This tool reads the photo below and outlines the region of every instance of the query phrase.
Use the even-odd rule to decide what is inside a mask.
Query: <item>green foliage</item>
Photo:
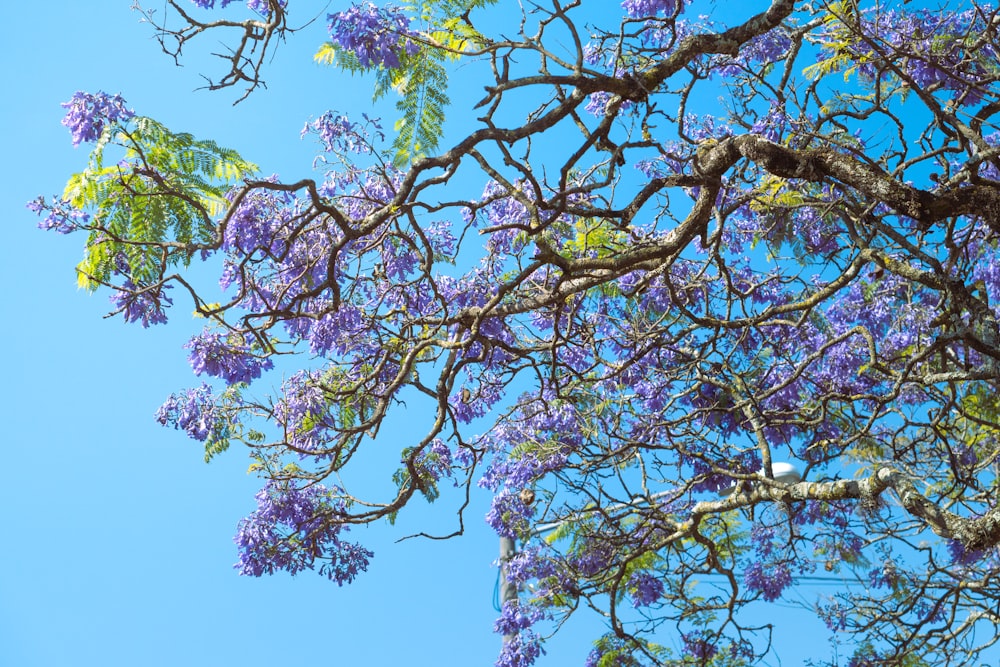
[[[982,386],[978,386],[969,391],[961,400],[955,425],[955,432],[959,441],[974,451],[980,466],[994,464],[1000,454],[1000,399],[995,392]]]
[[[436,454],[428,453],[424,459],[414,459],[414,465],[417,475],[415,481],[415,486],[429,503],[433,503],[440,495],[437,481],[430,468],[439,458]],[[402,465],[393,475],[393,481],[400,490],[410,485],[412,476],[408,468]],[[416,449],[412,447],[403,448],[401,455],[404,461],[414,456]]]
[[[628,235],[606,220],[590,219],[578,219],[573,224],[573,236],[564,242],[563,247],[575,257],[595,256],[599,258],[609,257],[621,252],[628,246]]]
[[[370,68],[364,67],[353,53],[343,50],[334,42],[323,43],[314,55],[314,60],[321,65],[333,65],[353,74],[374,70],[375,78],[373,101],[377,101],[393,90],[400,96],[396,106],[402,115],[394,124],[392,151],[394,165],[401,167],[436,150],[443,132],[445,109],[450,102],[447,92],[448,78],[445,63],[459,59],[467,52],[483,48],[489,42],[467,18],[472,10],[493,4],[498,0],[427,0],[403,6],[416,14],[424,24],[413,40],[418,49],[412,54],[401,54],[399,67],[389,68],[380,65]]]
[[[337,45],[331,42],[324,42],[313,56],[314,61],[319,64],[329,66],[333,65],[346,54],[337,48]],[[360,68],[355,57],[354,62],[358,70]],[[348,69],[346,66],[344,69]]]
[[[109,281],[118,262],[126,262],[130,268],[130,276],[138,286],[155,282],[167,266],[190,262],[194,249],[191,244],[212,242],[216,229],[212,219],[226,208],[225,193],[230,184],[256,172],[257,167],[232,150],[221,147],[211,141],[197,140],[187,133],[175,134],[153,119],[140,117],[133,119],[131,129],[120,128],[114,135],[115,143],[125,148],[124,159],[107,167],[104,160],[107,141],[98,142],[91,154],[87,168],[69,179],[63,195],[75,208],[95,210],[92,220],[93,230],[86,242],[84,259],[78,266],[80,286],[92,290]]]
[[[843,72],[845,83],[857,70],[858,66],[865,62],[866,58],[858,54],[855,46],[858,39],[856,32],[852,27],[857,21],[857,3],[848,0],[829,3],[827,14],[822,18],[826,25],[825,38],[820,44],[832,53],[829,57],[805,68],[803,72],[808,78],[819,79],[836,72]]]
[[[393,145],[393,162],[398,165],[403,165],[436,149],[442,132],[445,118],[444,110],[450,101],[446,93],[448,77],[443,63],[448,53],[437,49],[423,49],[415,55],[406,59],[413,63],[392,79],[391,86],[398,91],[401,97],[396,106],[403,116],[395,123],[394,129],[396,133]]]
[[[596,663],[596,667],[637,667],[643,664],[633,655],[634,647],[623,643],[619,638],[612,635],[605,635],[594,642],[595,650],[599,653],[600,657]],[[676,664],[675,661],[668,661],[672,654],[670,650],[660,645],[640,639],[632,640],[641,645],[643,650],[656,657],[664,664]]]
[[[241,441],[245,439],[237,420],[224,416],[214,421],[215,425],[206,438],[204,443],[205,455],[204,459],[206,463],[210,462],[215,456],[228,450],[232,440]],[[238,383],[227,387],[216,402],[216,410],[223,415],[235,415],[240,411],[242,404],[242,389],[246,386]],[[253,440],[256,432],[251,430],[246,439]]]
[[[439,44],[463,52],[471,48],[480,48],[489,41],[483,34],[479,32],[467,18],[472,11],[496,4],[497,0],[425,0],[421,2],[407,3],[403,6],[418,15],[428,26],[427,34],[433,38],[440,37]]]

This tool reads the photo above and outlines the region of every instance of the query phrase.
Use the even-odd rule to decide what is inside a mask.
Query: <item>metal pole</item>
[[[510,581],[508,575],[508,562],[516,554],[515,539],[507,537],[500,537],[500,599],[501,611],[507,601],[517,600],[518,596],[517,586]],[[502,638],[505,644],[512,640],[514,635],[507,634]]]

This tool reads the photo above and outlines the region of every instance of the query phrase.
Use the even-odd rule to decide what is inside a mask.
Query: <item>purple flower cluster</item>
[[[711,633],[704,631],[698,631],[681,634],[685,654],[698,660],[700,664],[705,664],[715,656],[718,652],[718,638]]]
[[[473,373],[469,373],[469,382],[457,388],[448,401],[458,421],[467,424],[488,414],[493,406],[503,397],[505,388],[503,379],[491,372],[483,372],[477,379],[473,381]],[[494,488],[499,488],[484,477],[479,485]],[[472,352],[469,356],[474,356],[476,352]],[[493,479],[487,471],[487,477]]]
[[[627,587],[631,594],[633,606],[637,608],[651,605],[658,601],[663,595],[664,591],[664,584],[660,577],[648,572],[640,572],[632,575],[628,583]]]
[[[988,550],[968,550],[960,541],[952,539],[947,542],[947,547],[952,563],[962,566],[967,566],[975,563],[983,559],[987,554]]]
[[[442,440],[436,438],[429,447],[420,452],[415,462],[421,473],[436,483],[445,477],[451,477],[453,473],[452,466],[452,452]]]
[[[290,333],[304,340],[308,340],[310,351],[317,355],[328,356],[331,352],[335,354],[348,354],[351,350],[356,349],[360,338],[366,332],[366,323],[363,312],[354,304],[342,304],[336,311],[331,307],[326,312],[317,318],[302,318],[288,321],[287,328]],[[327,310],[325,302],[319,301],[314,305]]]
[[[592,577],[608,570],[616,560],[618,556],[616,549],[611,542],[595,536],[579,539],[574,549],[567,558],[567,562],[580,577]]]
[[[266,16],[270,13],[270,5],[269,0],[247,0],[246,4],[249,9]],[[214,8],[216,0],[191,0],[195,5],[204,9],[210,9]],[[237,0],[220,0],[220,8],[225,8],[230,4]],[[279,0],[279,5],[283,7],[287,6],[287,0]]]
[[[189,389],[181,394],[172,394],[156,413],[155,418],[162,425],[185,431],[191,438],[204,442],[211,436],[225,430],[227,426],[227,419],[223,418],[212,388],[203,382],[200,387]]]
[[[520,632],[512,637],[509,641],[505,642],[498,658],[495,663],[495,667],[528,667],[534,663],[540,655],[544,654],[540,636],[532,630],[528,629]]]
[[[130,280],[126,280],[121,287],[113,292],[110,299],[116,311],[122,313],[126,322],[141,322],[143,327],[147,328],[152,324],[162,324],[167,322],[165,308],[174,302],[164,294],[164,290],[171,288],[171,285],[140,289]]]
[[[561,468],[571,455],[583,442],[581,434],[585,425],[578,410],[568,401],[556,401],[538,402],[526,402],[505,422],[496,426],[479,442],[496,455],[484,473],[480,485],[493,490],[503,487],[514,489],[525,488],[548,472]],[[510,452],[505,457],[501,452]]]
[[[529,528],[531,518],[534,514],[534,507],[523,502],[519,494],[506,489],[503,489],[494,496],[491,504],[491,508],[486,516],[486,521],[496,532],[499,536],[513,538],[526,532]]]
[[[238,205],[230,210],[223,234],[223,249],[238,258],[252,255],[260,251],[277,255],[287,248],[284,237],[291,233],[288,226],[295,213],[297,203],[290,193],[261,188],[257,188],[243,195]],[[234,201],[242,188],[235,188],[226,195],[230,201]],[[266,180],[270,182],[278,182],[277,176],[273,175]],[[226,289],[233,281],[224,281],[221,285]]]
[[[77,91],[69,101],[61,105],[68,110],[61,123],[71,131],[73,145],[77,146],[82,142],[92,142],[99,139],[107,125],[127,120],[135,116],[134,111],[127,108],[125,100],[119,95],[112,96],[100,91],[95,94]]]
[[[337,114],[332,111],[327,111],[318,118],[305,124],[300,136],[310,133],[317,135],[320,142],[326,152],[341,154],[370,154],[372,150],[368,134],[360,124],[350,121],[346,115]],[[367,116],[363,117],[372,124],[374,130],[380,134],[381,129],[377,122],[369,120]]]
[[[849,519],[856,506],[856,501],[823,501],[811,500],[797,506],[793,516],[793,523],[800,526],[816,524],[830,526],[839,531],[845,530],[849,523]]]
[[[547,452],[542,449],[535,451],[525,451],[526,447],[506,458],[497,457],[490,463],[480,482],[480,486],[494,490],[505,486],[509,488],[524,488],[548,472],[559,469],[565,462],[567,458],[567,450],[557,447],[553,447]]]
[[[860,647],[847,663],[845,667],[886,667],[886,665],[899,664],[891,660],[889,655],[873,650],[870,645]]]
[[[640,18],[653,17],[660,13],[670,16],[676,9],[678,4],[678,0],[623,0],[621,6],[629,17],[636,18]]]
[[[539,621],[546,617],[545,611],[534,605],[522,603],[516,600],[509,600],[504,603],[500,617],[494,622],[494,632],[503,635],[513,635],[529,628]]]
[[[331,401],[324,389],[322,374],[318,372],[300,371],[287,379],[283,384],[281,398],[274,407],[274,420],[281,428],[287,442],[297,450],[311,452],[322,448],[331,438],[331,432],[336,426],[331,410]]]
[[[538,545],[524,547],[508,560],[505,565],[507,578],[512,583],[519,586],[525,584],[531,580],[540,580],[555,576],[557,572],[556,562],[544,554]]]
[[[589,653],[584,663],[584,667],[637,667],[641,664],[631,657],[628,644],[621,638],[614,635],[604,635],[595,642],[595,646]]]
[[[222,377],[228,384],[249,383],[261,376],[262,372],[273,367],[273,363],[269,357],[254,353],[251,345],[239,334],[225,334],[204,329],[202,333],[193,337],[184,347],[190,350],[188,358],[196,375],[206,374],[215,377]]]
[[[791,40],[783,30],[772,30],[755,37],[743,45],[739,53],[735,58],[723,57],[721,61],[712,71],[713,76],[718,76],[724,78],[731,78],[745,72],[759,72],[764,68],[777,62],[784,58],[792,44]]]
[[[811,332],[817,345],[839,333],[846,333],[860,324],[880,341],[880,350],[883,356],[890,359],[919,342],[922,335],[932,328],[929,323],[933,316],[937,295],[929,290],[916,290],[908,281],[893,274],[874,276],[867,271],[863,280],[855,281],[827,309],[825,314],[830,330]],[[834,390],[855,392],[872,390],[875,386],[871,377],[859,370],[868,360],[865,341],[856,335],[829,349],[824,365],[814,370],[813,382]]]
[[[953,91],[951,99],[955,104],[974,105],[982,100],[981,83],[994,75],[993,65],[1000,55],[994,42],[980,37],[993,28],[988,24],[989,12],[974,10],[951,12],[939,12],[928,9],[902,10],[877,8],[864,11],[862,18],[862,28],[872,40],[852,40],[852,47],[856,52],[855,62],[861,75],[872,79],[880,74],[885,66],[882,53],[890,53],[893,69],[898,68],[922,90],[932,87]],[[842,27],[834,23],[826,40],[832,45],[842,44]],[[818,54],[820,59],[830,58],[833,53],[828,50]]]
[[[817,614],[829,630],[836,632],[843,631],[846,627],[850,609],[836,600],[828,602],[821,602],[816,605]]]
[[[771,555],[775,548],[775,542],[776,532],[775,528],[760,522],[756,522],[751,526],[750,533],[750,541],[754,548],[756,555],[761,558],[767,558]]]
[[[348,10],[327,16],[329,20],[328,27],[332,40],[344,50],[354,54],[362,68],[384,67],[390,69],[399,67],[403,56],[414,55],[418,49],[418,45],[409,38],[413,35],[409,29],[410,19],[398,8],[391,6],[380,8],[371,3],[353,4]]]
[[[341,585],[351,582],[359,573],[367,570],[372,552],[355,543],[342,541],[341,534],[349,528],[339,520],[344,511],[343,502],[336,497],[336,489],[328,489],[319,483],[300,489],[289,484],[269,480],[256,496],[258,509],[240,522],[235,541],[239,549],[239,561],[235,566],[244,575],[258,576],[284,570],[294,575],[305,569],[315,569],[318,561],[320,573]]]
[[[90,214],[71,205],[69,201],[54,198],[51,204],[47,203],[44,197],[39,197],[25,205],[30,210],[39,215],[46,213],[46,217],[37,224],[40,229],[55,231],[62,234],[67,234],[87,227],[90,220]]]
[[[612,94],[607,91],[599,91],[589,95],[587,103],[584,108],[587,113],[599,117],[603,116],[608,112],[608,106],[612,100]],[[621,110],[625,111],[630,109],[634,106],[631,101],[625,100],[621,102]]]
[[[753,561],[746,568],[744,572],[744,582],[749,589],[761,593],[764,599],[770,602],[779,598],[786,587],[792,583],[791,570],[786,562],[776,562],[766,563],[759,561]]]
[[[271,8],[269,0],[247,0],[247,6],[250,10],[255,11],[265,16],[270,15]],[[279,0],[278,4],[282,7],[287,7],[287,0]]]
[[[875,567],[869,569],[867,574],[869,587],[876,590],[883,588],[893,589],[900,580],[900,574],[894,561],[887,559],[881,564]]]

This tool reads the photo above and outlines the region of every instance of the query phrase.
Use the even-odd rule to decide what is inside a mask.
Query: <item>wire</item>
[[[502,610],[500,602],[500,587],[502,571],[502,568],[497,568],[497,575],[493,593],[493,607],[496,612],[502,613]]]

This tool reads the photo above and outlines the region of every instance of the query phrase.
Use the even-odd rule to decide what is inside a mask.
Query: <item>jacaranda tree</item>
[[[522,7],[494,0],[427,0],[379,7],[366,3],[321,10],[296,0],[167,0],[167,13],[146,13],[164,50],[177,58],[191,41],[224,39],[230,50],[209,85],[247,96],[264,83],[273,51],[320,10],[329,30],[315,60],[347,71],[399,109],[391,119],[302,114],[319,146],[319,178],[285,181],[213,142],[175,132],[106,93],[77,93],[65,106],[74,144],[93,144],[89,161],[59,196],[33,201],[44,228],[87,237],[78,278],[86,289],[110,289],[114,312],[143,326],[164,323],[173,303],[202,315],[206,327],[185,346],[194,372],[207,380],[169,397],[156,418],[203,443],[207,459],[240,442],[263,480],[256,510],[238,526],[239,568],[246,575],[312,569],[342,585],[362,574],[374,554],[352,539],[351,526],[393,519],[415,500],[483,492],[493,499],[487,522],[519,547],[502,565],[518,597],[506,601],[495,630],[506,637],[498,666],[530,665],[568,615],[593,610],[605,616],[607,633],[595,638],[588,665],[746,665],[769,654],[773,631],[765,610],[801,577],[836,576],[850,583],[811,603],[854,665],[970,665],[995,643],[1000,614],[1000,397],[1000,129],[1000,10],[984,2],[835,1],[547,0]],[[368,450],[400,446],[379,436],[381,424],[405,414],[409,430],[388,495],[357,470]],[[216,270],[224,298],[196,279]],[[456,72],[482,85],[455,92]]]

